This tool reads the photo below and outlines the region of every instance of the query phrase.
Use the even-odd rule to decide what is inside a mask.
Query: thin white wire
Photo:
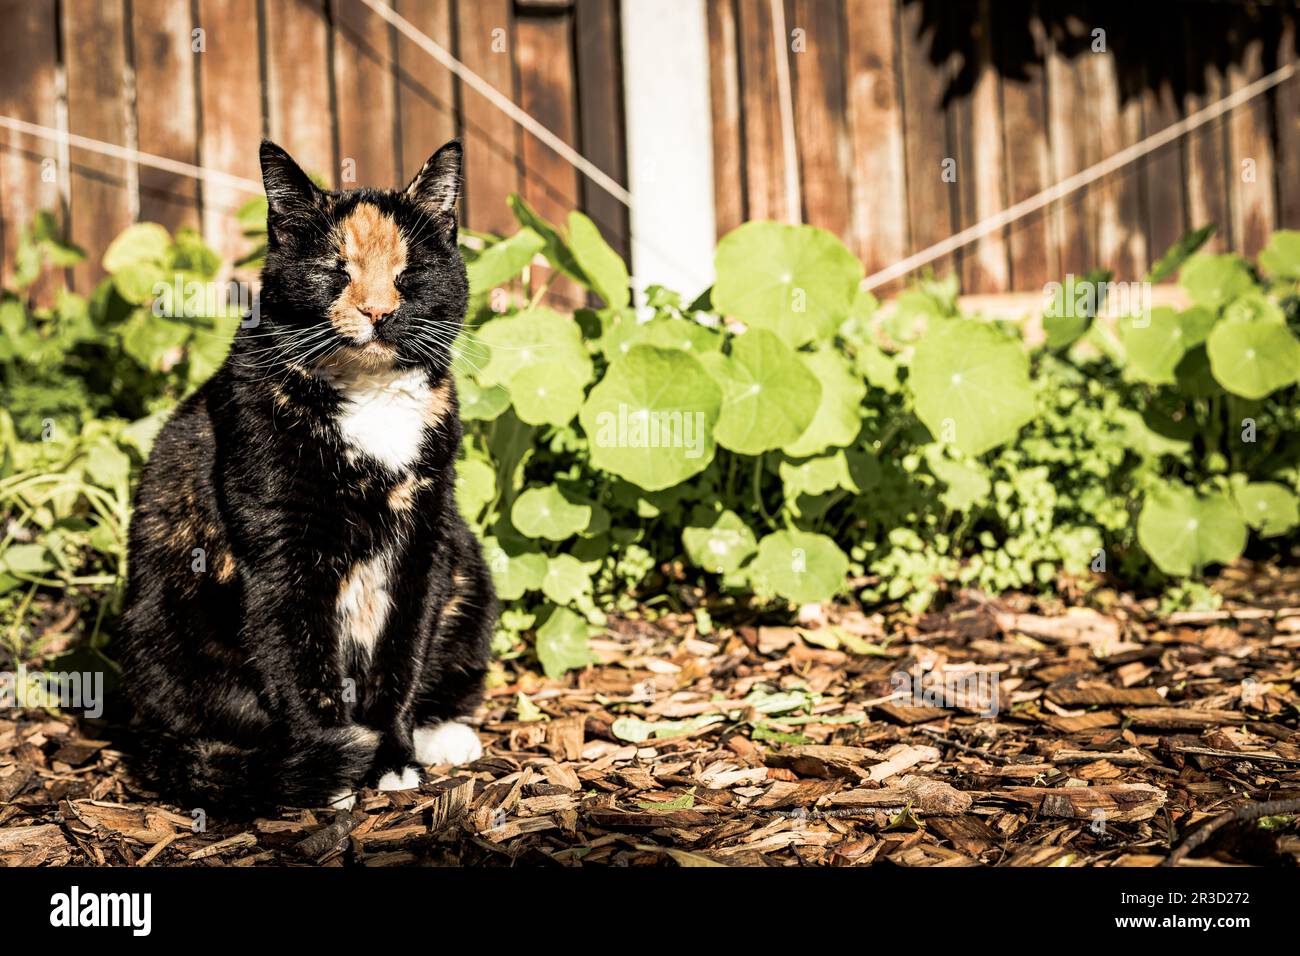
[[[509,117],[514,122],[535,136],[616,199],[629,208],[633,205],[631,194],[602,170],[574,149],[440,45],[413,25],[389,6],[377,0],[360,0],[364,4]]]
[[[12,117],[0,115],[0,127],[53,141],[65,146],[69,146],[210,183],[223,185],[254,194],[262,194],[262,183],[253,180],[125,147],[54,128],[32,123]]]
[[[1231,94],[1077,173],[957,233],[866,278],[861,287],[870,290],[898,278],[1008,225],[1111,173],[1230,111],[1295,75],[1298,61],[1287,64]]]

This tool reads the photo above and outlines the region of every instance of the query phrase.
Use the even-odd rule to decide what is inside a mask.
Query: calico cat
[[[223,366],[176,410],[159,435],[138,487],[130,530],[129,573],[120,656],[137,727],[136,773],[169,798],[226,811],[351,805],[357,786],[405,790],[419,785],[418,767],[477,760],[482,746],[464,722],[479,700],[496,606],[489,570],[454,500],[455,462],[462,435],[450,366],[453,344],[466,312],[468,283],[456,240],[462,149],[454,140],[435,152],[405,190],[321,191],[280,147],[263,141],[260,160],[268,203],[268,239],[257,324],[244,323]]]

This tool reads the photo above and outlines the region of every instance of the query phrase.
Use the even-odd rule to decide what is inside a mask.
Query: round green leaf
[[[650,491],[666,489],[705,469],[714,456],[714,428],[721,403],[721,390],[696,358],[684,351],[637,344],[612,363],[601,381],[592,388],[578,415],[589,442],[592,464]]]
[[[713,307],[752,326],[776,332],[790,347],[830,337],[849,314],[864,272],[861,262],[832,234],[816,227],[788,225],[772,222],[751,222],[736,228],[718,243],[715,259],[717,280],[712,290]]]
[[[1201,498],[1185,486],[1175,485],[1149,494],[1145,502],[1137,524],[1138,541],[1160,570],[1172,576],[1184,576],[1213,563],[1227,564],[1240,555],[1246,544],[1247,528],[1237,507],[1231,499],[1221,494]]]
[[[908,384],[913,395],[918,416],[940,443],[953,444],[967,455],[978,455],[1013,438],[1022,426],[1034,416],[1036,409],[1030,384],[1028,359],[1020,345],[1001,336],[995,329],[971,320],[950,320],[933,323],[915,349]]]
[[[511,511],[511,520],[514,526],[521,534],[534,539],[541,538],[556,541],[563,541],[585,529],[590,521],[592,511],[591,506],[571,503],[556,486],[551,485],[539,488],[530,488],[521,493],[515,501]]]
[[[676,317],[667,317],[654,320],[636,325],[619,344],[620,351],[625,352],[634,344],[646,344],[666,348],[678,348],[695,353],[718,351],[722,344],[722,335],[696,322]]]
[[[540,589],[547,569],[547,557],[540,552],[528,551],[511,555],[493,538],[484,538],[484,554],[492,574],[498,597],[506,601],[519,600],[527,591]]]
[[[1125,317],[1118,321],[1118,331],[1126,353],[1125,375],[1127,379],[1154,384],[1174,384],[1175,370],[1187,347],[1185,328],[1178,315],[1172,308],[1158,307],[1150,310],[1149,315]]]
[[[1248,524],[1259,532],[1261,537],[1274,537],[1285,533],[1300,524],[1300,502],[1292,491],[1284,485],[1273,482],[1252,482],[1235,489],[1235,498]]]
[[[718,373],[719,383],[724,387],[724,398],[714,433],[719,445],[744,454],[755,455],[794,442],[810,425],[821,398],[822,386],[813,372],[774,334],[762,329],[753,329],[734,339],[730,357],[712,356],[706,359],[707,367]]]
[[[571,421],[581,405],[589,376],[567,364],[548,361],[520,369],[510,380],[509,394],[519,418],[526,423],[534,425],[566,425]]]
[[[727,510],[721,513],[711,527],[688,527],[683,530],[682,538],[687,555],[696,566],[715,573],[732,574],[756,549],[756,540],[750,528],[733,511]]]
[[[1196,304],[1217,308],[1231,301],[1239,295],[1254,288],[1254,279],[1244,261],[1238,256],[1230,254],[1217,255],[1203,253],[1192,256],[1183,266],[1180,275],[1180,283]]]
[[[1259,253],[1258,260],[1260,267],[1270,276],[1276,279],[1300,280],[1300,231],[1290,230],[1280,230],[1272,234],[1266,247]]]
[[[809,425],[797,439],[782,448],[788,456],[799,458],[817,454],[830,447],[842,447],[852,444],[861,429],[861,404],[866,394],[866,385],[860,377],[854,374],[841,354],[829,348],[808,354],[800,353],[799,358],[822,386],[819,403]]]
[[[486,387],[481,386],[471,378],[456,374],[457,394],[462,420],[494,420],[509,407],[511,399],[510,393],[503,386],[497,385]]]
[[[1300,344],[1285,325],[1272,321],[1238,322],[1223,321],[1218,324],[1210,334],[1206,345],[1213,377],[1229,392],[1251,399],[1259,399],[1295,381],[1300,371]]]
[[[761,591],[783,597],[799,604],[822,602],[832,598],[842,589],[849,567],[848,559],[832,539],[823,535],[799,531],[780,531],[766,536],[759,543],[757,557],[752,567],[752,575],[755,583]]]
[[[162,264],[166,263],[172,239],[164,226],[151,222],[142,222],[131,225],[123,231],[110,243],[103,256],[102,265],[106,272],[113,274],[130,265],[140,263],[151,263]]]
[[[584,564],[572,555],[562,554],[549,558],[546,574],[542,582],[541,588],[544,595],[558,605],[572,604],[582,595],[589,592],[591,588],[591,578]]]
[[[490,352],[487,363],[478,374],[479,384],[486,386],[501,384],[512,390],[511,383],[515,375],[525,368],[540,364],[568,366],[573,374],[584,384],[591,379],[592,367],[577,323],[549,309],[540,308],[514,316],[491,319],[479,328],[476,337]]]
[[[573,611],[557,607],[536,633],[536,651],[546,676],[552,679],[560,678],[566,671],[586,666],[592,659],[588,644],[589,630],[586,621]]]

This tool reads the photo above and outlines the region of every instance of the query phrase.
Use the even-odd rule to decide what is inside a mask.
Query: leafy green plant
[[[1247,547],[1285,549],[1300,521],[1300,403],[1295,402],[1300,363],[1300,233],[1277,233],[1255,266],[1238,257],[1197,254],[1209,231],[1191,233],[1152,268],[1153,279],[1179,275],[1192,307],[1113,317],[1092,307],[1044,316],[1046,340],[1034,345],[1012,324],[959,314],[956,281],[925,277],[885,309],[859,288],[864,269],[834,236],[813,227],[749,222],[718,243],[715,286],[694,302],[654,285],[632,300],[625,264],[579,212],[556,226],[513,197],[520,230],[508,237],[477,237],[465,251],[473,298],[453,364],[466,428],[457,482],[460,509],[481,535],[504,607],[495,650],[504,657],[532,654],[551,677],[589,661],[588,636],[614,613],[652,613],[683,581],[700,584],[720,601],[755,602],[777,610],[844,597],[924,608],[944,587],[971,585],[993,590],[1049,586],[1061,575],[1109,574],[1194,597],[1205,568],[1234,560]],[[108,276],[87,300],[61,291],[42,306],[29,291],[42,268],[62,269],[81,254],[58,242],[52,220],[40,219],[20,244],[20,284],[0,299],[3,464],[0,499],[8,530],[0,551],[0,600],[17,621],[36,594],[58,588],[98,606],[96,619],[109,621],[123,567],[129,484],[167,410],[219,364],[243,310],[229,304],[182,303],[187,286],[211,287],[222,265],[196,235],[143,224],[129,228],[103,255]],[[547,282],[534,275],[537,258],[590,293],[590,305],[567,316],[540,305]],[[263,210],[251,204],[243,216],[254,240]],[[1095,287],[1110,277],[1096,272],[1082,281]]]

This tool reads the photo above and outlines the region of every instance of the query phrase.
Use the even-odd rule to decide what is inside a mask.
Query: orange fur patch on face
[[[228,552],[224,555],[216,573],[216,580],[223,583],[229,582],[234,577],[235,571],[235,562],[231,554]]]
[[[396,310],[401,300],[394,281],[405,266],[407,253],[406,244],[395,221],[371,203],[359,203],[338,227],[339,255],[345,261],[350,282],[330,308],[330,321],[340,333],[359,342],[367,342],[372,334],[372,316],[388,314]]]

